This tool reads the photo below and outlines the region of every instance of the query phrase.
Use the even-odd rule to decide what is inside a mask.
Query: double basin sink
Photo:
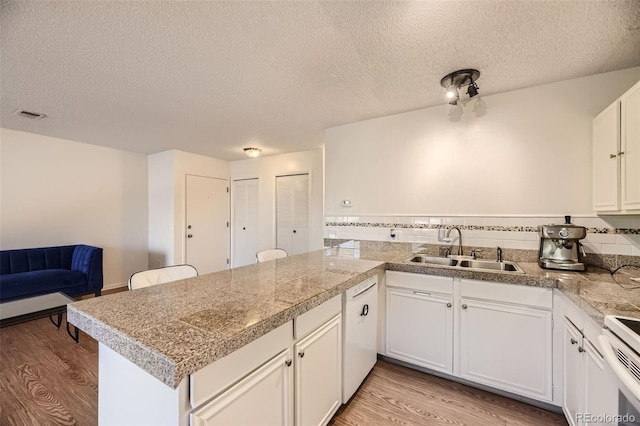
[[[447,266],[464,269],[484,271],[496,271],[518,273],[524,273],[521,267],[514,262],[506,261],[498,261],[474,259],[469,256],[443,257],[424,255],[414,255],[406,261],[409,263],[415,263],[428,265]]]

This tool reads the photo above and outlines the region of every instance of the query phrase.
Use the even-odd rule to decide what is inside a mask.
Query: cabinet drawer
[[[414,273],[401,272],[397,271],[386,271],[386,287],[399,287],[414,290],[431,292],[450,295],[453,294],[453,278]]]
[[[342,310],[342,295],[338,295],[294,319],[294,335],[295,339],[300,339],[302,338],[325,323],[332,318]]]
[[[551,310],[553,305],[553,296],[552,289],[537,287],[509,284],[496,283],[477,280],[461,279],[461,297],[516,304]]]
[[[192,408],[196,408],[208,400],[222,392],[263,364],[274,356],[292,345],[292,321],[283,325],[208,366],[190,375],[190,403]]]

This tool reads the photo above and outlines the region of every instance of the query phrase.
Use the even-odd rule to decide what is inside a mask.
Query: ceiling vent
[[[46,114],[39,113],[31,111],[19,109],[14,112],[15,116],[16,115],[24,117],[31,119],[41,119],[47,116],[46,115]]]

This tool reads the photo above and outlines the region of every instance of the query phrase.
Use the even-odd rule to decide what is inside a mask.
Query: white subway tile
[[[632,228],[635,229],[640,229],[640,216],[634,216],[632,219]]]
[[[446,217],[445,219],[445,223],[448,225],[464,225],[465,223],[465,218],[463,217]]]
[[[602,244],[602,254],[607,254],[628,255],[632,255],[632,247],[629,245],[607,244]]]
[[[526,218],[506,217],[503,220],[503,225],[501,226],[509,227],[522,226],[526,226]]]
[[[548,224],[548,218],[544,217],[535,217],[531,218],[526,218],[525,222],[526,226],[535,227]]]
[[[615,244],[617,236],[618,235],[614,234],[591,233],[587,234],[586,239],[588,242],[606,244]]]
[[[502,248],[517,249],[523,249],[524,243],[523,241],[517,240],[505,240],[503,243]]]
[[[583,245],[587,253],[591,253],[600,254],[602,253],[602,244],[596,243],[584,242]]]
[[[421,216],[417,217],[413,217],[412,219],[412,223],[421,225],[430,223],[430,218],[428,217]]]
[[[481,217],[466,217],[464,220],[466,226],[482,226],[484,222],[483,223],[484,219]]]
[[[535,241],[522,241],[523,246],[522,248],[526,250],[539,250],[539,242]]]
[[[627,229],[632,227],[633,219],[629,217],[623,216],[603,216],[602,219],[605,227],[612,228],[618,228]]]
[[[503,222],[503,218],[501,217],[485,217],[483,221],[483,225],[486,226],[502,226]]]
[[[640,256],[640,247],[638,246],[632,246],[632,255],[635,256]]]
[[[573,219],[572,220],[575,225],[583,226],[587,228],[601,228],[603,227],[603,223],[601,219],[596,217],[595,218],[591,217],[577,217]]]
[[[561,224],[565,223],[565,220],[563,216],[556,216],[554,217],[550,217],[546,219],[548,220],[547,224]]]
[[[444,218],[440,217],[429,217],[429,223],[433,225],[444,225],[445,223],[445,222]]]
[[[403,224],[409,224],[413,223],[412,221],[412,217],[408,216],[398,216],[397,219],[396,223]]]

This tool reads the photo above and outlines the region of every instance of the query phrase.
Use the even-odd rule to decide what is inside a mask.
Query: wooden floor
[[[97,425],[97,399],[98,367],[97,342],[81,332],[79,344],[74,343],[63,327],[58,331],[47,318],[0,329],[0,425]],[[382,361],[379,361],[356,395],[347,406],[341,408],[330,424],[334,426],[417,425],[566,425],[563,416],[543,410],[509,399]]]

